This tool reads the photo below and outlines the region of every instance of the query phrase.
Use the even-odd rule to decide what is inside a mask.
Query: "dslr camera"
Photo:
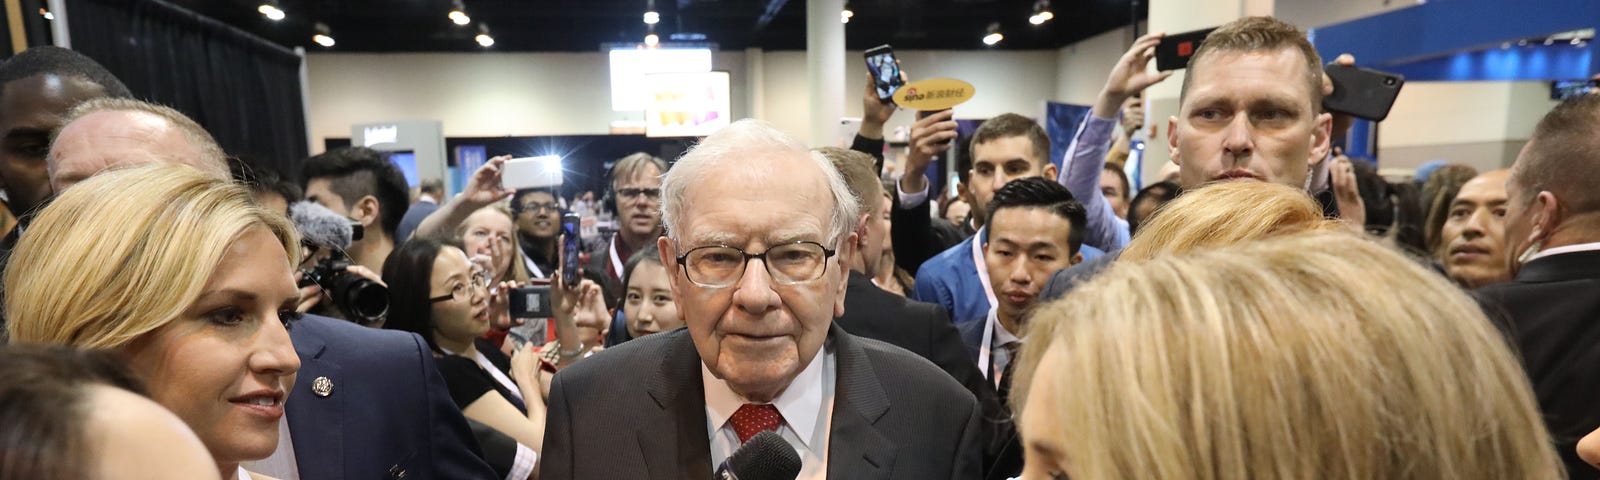
[[[341,250],[331,250],[330,255],[303,272],[299,287],[305,287],[316,284],[331,298],[333,303],[347,319],[362,325],[374,325],[385,318],[389,308],[389,295],[386,287],[360,275],[346,271],[352,265],[350,257]]]

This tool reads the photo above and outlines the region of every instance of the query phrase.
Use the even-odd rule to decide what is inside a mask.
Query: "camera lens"
[[[342,271],[334,280],[333,298],[338,306],[352,320],[362,324],[372,324],[385,318],[389,307],[389,295],[386,287],[356,274]]]
[[[1387,86],[1394,86],[1397,82],[1395,78],[1391,77],[1386,77],[1383,83]]]

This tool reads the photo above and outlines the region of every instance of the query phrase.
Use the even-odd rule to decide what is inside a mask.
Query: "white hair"
[[[766,122],[752,119],[737,121],[705,138],[682,156],[664,176],[662,186],[662,219],[669,237],[676,241],[680,238],[678,224],[685,207],[688,190],[693,186],[702,184],[713,175],[727,175],[731,169],[758,167],[751,159],[786,153],[803,155],[812,161],[823,174],[833,199],[827,237],[832,247],[838,247],[851,230],[858,211],[857,200],[840,174],[828,159]]]

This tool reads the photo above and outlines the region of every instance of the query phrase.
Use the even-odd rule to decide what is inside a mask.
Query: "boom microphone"
[[[290,206],[290,219],[301,234],[305,241],[324,249],[346,249],[356,237],[350,220],[317,203],[309,201],[301,201]]]
[[[778,434],[771,431],[763,431],[752,437],[728,457],[716,470],[713,480],[793,480],[799,475],[802,465],[800,457],[793,447]]]

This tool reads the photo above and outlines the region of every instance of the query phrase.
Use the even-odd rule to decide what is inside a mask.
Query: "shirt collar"
[[[1528,261],[1554,255],[1587,251],[1593,251],[1600,250],[1600,241],[1593,243],[1585,243],[1552,248],[1543,250],[1531,257]]]
[[[426,194],[420,194],[419,197],[419,202],[437,203],[437,201],[432,195]]]
[[[1021,339],[1013,333],[1006,329],[1003,323],[999,322],[997,316],[997,306],[991,307],[991,311],[989,320],[994,326],[993,345],[997,347],[1020,341]]]
[[[783,417],[784,421],[808,447],[817,427],[819,413],[823,404],[824,356],[830,354],[825,345],[772,403]],[[715,377],[702,360],[702,381],[705,392],[707,418],[715,431],[723,429],[736,410],[746,403],[753,403],[731,390],[725,381]]]

